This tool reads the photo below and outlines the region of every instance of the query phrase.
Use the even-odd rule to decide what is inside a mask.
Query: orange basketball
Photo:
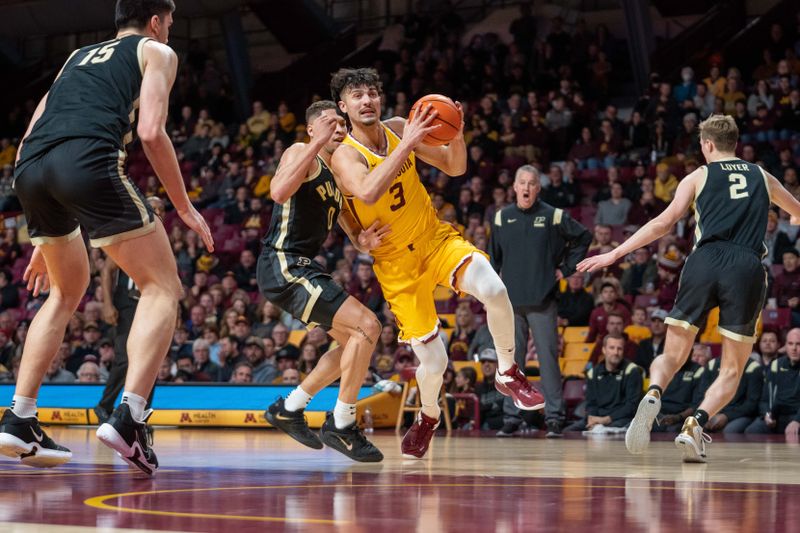
[[[437,94],[430,94],[421,98],[414,104],[409,113],[408,120],[411,121],[418,109],[423,108],[429,104],[438,112],[438,116],[434,119],[433,124],[440,125],[437,129],[426,136],[422,142],[427,145],[437,146],[447,144],[460,134],[461,124],[461,116],[459,111],[454,102],[449,98],[445,96]]]

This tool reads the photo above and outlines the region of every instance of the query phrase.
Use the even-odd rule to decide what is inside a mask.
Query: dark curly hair
[[[341,97],[344,91],[356,87],[375,87],[382,94],[382,84],[376,70],[372,68],[359,68],[355,69],[343,68],[332,74],[331,84],[330,84],[332,99],[337,102],[341,100]]]

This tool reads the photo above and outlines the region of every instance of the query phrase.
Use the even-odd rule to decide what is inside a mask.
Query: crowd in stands
[[[626,47],[603,26],[591,27],[581,20],[569,27],[559,17],[547,22],[547,31],[524,5],[509,29],[514,39],[507,43],[494,34],[477,34],[466,43],[461,39],[464,23],[453,13],[412,13],[402,21],[401,38],[382,47],[375,61],[384,89],[383,117],[406,116],[414,100],[427,93],[444,93],[464,103],[468,169],[463,176],[450,177],[420,162],[418,169],[441,219],[450,222],[480,249],[485,250],[493,214],[515,199],[511,186],[516,168],[529,163],[541,170],[542,200],[569,212],[594,233],[589,255],[607,252],[667,207],[681,178],[703,164],[696,125],[713,112],[734,115],[742,137],[737,151],[743,159],[762,165],[800,199],[800,40],[798,19],[771,28],[761,64],[747,65],[716,55],[701,69],[684,68],[676,80],[653,72],[646,91],[621,111],[613,91],[628,61]],[[269,110],[257,99],[247,120],[237,121],[227,74],[197,46],[182,58],[168,125],[191,200],[208,218],[218,247],[214,254],[168,210],[165,220],[185,292],[173,342],[158,378],[161,383],[210,382],[297,384],[314,366],[332,341],[320,328],[305,332],[300,323],[264,299],[258,292],[255,266],[271,216],[270,180],[287,145],[307,139],[302,109],[292,109],[284,102]],[[663,351],[665,310],[671,309],[685,257],[691,250],[695,222],[690,215],[654,247],[641,249],[592,277],[576,274],[560,283],[559,327],[589,327],[587,341],[596,343],[589,358],[586,414],[579,426],[613,425],[629,419],[651,360]],[[12,185],[16,145],[35,106],[27,101],[0,119],[0,201],[5,227],[0,247],[0,379],[14,382],[28,324],[46,296],[35,298],[19,283],[31,251]],[[800,326],[800,280],[798,231],[785,212],[773,211],[765,238],[772,293],[768,307],[779,310],[780,322],[764,328],[751,375],[784,381],[784,374],[770,374],[771,367],[799,364],[789,327]],[[334,230],[314,259],[354,296],[377,314],[384,326],[365,384],[394,375],[415,362],[412,351],[396,342],[397,329],[367,256],[360,256],[341,231]],[[104,311],[99,279],[105,261],[101,250],[90,250],[92,280],[80,312],[75,315],[45,381],[102,382],[114,357],[114,329]],[[494,376],[486,349],[493,348],[480,303],[453,295],[436,301],[440,313],[455,317],[443,330],[452,361],[481,361],[484,376]],[[663,396],[664,427],[670,426],[695,403],[706,377],[719,369],[703,359],[719,346],[702,345]],[[490,377],[478,382],[474,368],[450,369],[445,384],[451,393],[475,393],[480,399],[484,425],[499,416]],[[129,151],[128,173],[147,196],[166,196],[138,144]],[[750,409],[762,389],[748,383],[744,393]],[[620,374],[625,377],[613,392],[602,388]],[[531,343],[529,359],[535,360],[535,345]]]

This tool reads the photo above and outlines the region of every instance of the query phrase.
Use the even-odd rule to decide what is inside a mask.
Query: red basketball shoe
[[[507,371],[501,374],[497,372],[495,378],[495,386],[498,391],[504,395],[512,398],[514,403],[519,409],[526,410],[536,410],[544,408],[545,404],[545,399],[528,381],[524,374],[520,371],[517,364],[513,364]]]
[[[427,451],[435,431],[439,425],[439,421],[426,415],[421,410],[418,417],[405,435],[402,441],[401,450],[403,457],[413,459],[418,459],[423,457]]]

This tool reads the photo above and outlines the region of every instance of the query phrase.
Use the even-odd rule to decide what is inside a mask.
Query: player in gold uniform
[[[495,342],[499,363],[496,385],[499,391],[512,397],[518,408],[541,409],[545,400],[529,383],[514,361],[514,315],[505,287],[484,254],[462,238],[452,226],[439,220],[416,170],[416,157],[454,177],[466,171],[466,148],[462,133],[447,146],[427,146],[421,140],[438,126],[432,125],[436,113],[428,107],[420,110],[410,122],[397,116],[381,123],[381,84],[374,69],[342,69],[332,76],[331,89],[333,98],[351,122],[352,130],[333,154],[331,166],[350,211],[362,228],[368,228],[375,223],[392,227],[379,246],[370,252],[375,259],[375,273],[400,329],[400,340],[410,344],[420,362],[417,372],[422,408],[420,415],[403,439],[402,451],[405,456],[420,458],[425,454],[439,419],[438,397],[448,360],[445,345],[438,334],[439,323],[432,294],[437,284],[474,296],[486,306],[488,326]]]

